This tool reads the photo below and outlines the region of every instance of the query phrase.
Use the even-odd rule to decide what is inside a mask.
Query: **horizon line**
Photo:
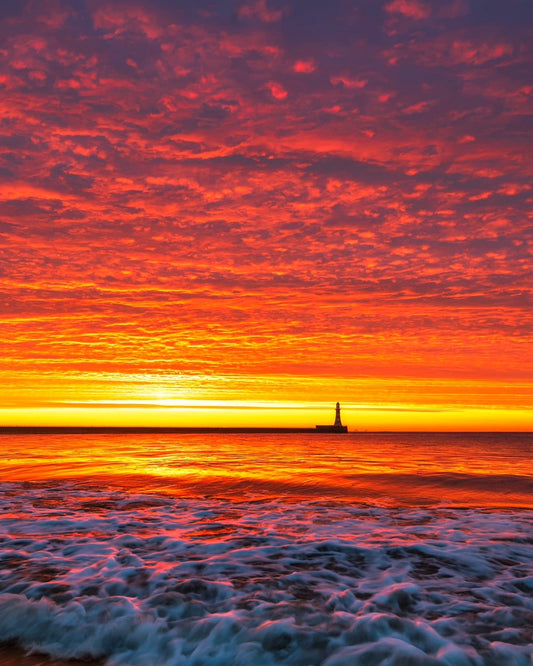
[[[232,433],[266,434],[285,433],[348,434],[506,434],[518,434],[529,435],[533,434],[533,430],[393,430],[383,430],[357,429],[342,431],[333,430],[324,432],[312,426],[305,427],[233,426],[106,426],[90,425],[92,426],[56,425],[26,425],[22,426],[16,425],[6,426],[0,425],[0,435],[5,434],[106,434],[122,433],[126,434],[145,433],[187,434]]]

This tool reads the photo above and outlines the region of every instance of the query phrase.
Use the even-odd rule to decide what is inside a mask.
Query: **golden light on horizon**
[[[312,427],[316,424],[332,422],[335,402],[341,401],[343,420],[353,430],[533,430],[532,411],[527,407],[533,393],[533,385],[527,382],[521,383],[415,379],[308,377],[269,375],[232,375],[224,377],[207,375],[156,375],[84,372],[79,375],[49,374],[41,384],[35,384],[31,391],[14,385],[0,409],[0,426],[51,425],[154,426]],[[524,406],[517,405],[517,392]]]
[[[195,405],[181,406],[149,402],[129,404],[118,401],[104,404],[98,403],[63,406],[24,408],[0,408],[0,426],[78,426],[155,427],[294,427],[313,428],[316,424],[333,423],[334,415],[334,404],[296,404],[277,405],[249,403],[229,403],[214,405],[209,402],[193,401]],[[384,431],[533,431],[531,410],[525,409],[441,407],[443,406],[424,407],[408,405],[369,406],[342,404],[342,420],[351,432]]]

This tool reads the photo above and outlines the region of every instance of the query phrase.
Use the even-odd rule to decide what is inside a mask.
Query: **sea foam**
[[[533,512],[435,508],[383,508],[337,503],[264,501],[235,502],[213,499],[179,499],[156,495],[98,491],[67,483],[51,484],[2,484],[0,509],[0,642],[15,642],[27,650],[62,658],[102,658],[112,666],[161,666],[181,664],[204,666],[264,666],[278,664],[341,666],[346,664],[527,666],[533,662]]]

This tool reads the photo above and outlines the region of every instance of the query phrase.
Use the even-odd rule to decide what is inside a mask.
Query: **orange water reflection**
[[[0,465],[0,480],[41,482],[56,479],[66,479],[88,486],[95,484],[141,491],[157,491],[183,496],[219,496],[233,498],[277,498],[358,501],[385,504],[447,503],[474,506],[533,506],[533,471],[531,463],[533,436],[525,434],[365,434],[351,433],[343,436],[306,434],[288,435],[227,434],[133,435],[2,435],[3,456]]]

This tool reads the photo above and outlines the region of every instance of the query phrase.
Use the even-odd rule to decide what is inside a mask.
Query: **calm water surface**
[[[68,479],[81,483],[172,493],[181,496],[211,496],[259,498],[320,498],[408,505],[440,502],[479,507],[533,507],[533,434],[367,434],[351,433],[346,435],[291,434],[273,435],[198,434],[174,435],[133,434],[121,435],[10,435],[1,437],[0,481],[40,481]]]

